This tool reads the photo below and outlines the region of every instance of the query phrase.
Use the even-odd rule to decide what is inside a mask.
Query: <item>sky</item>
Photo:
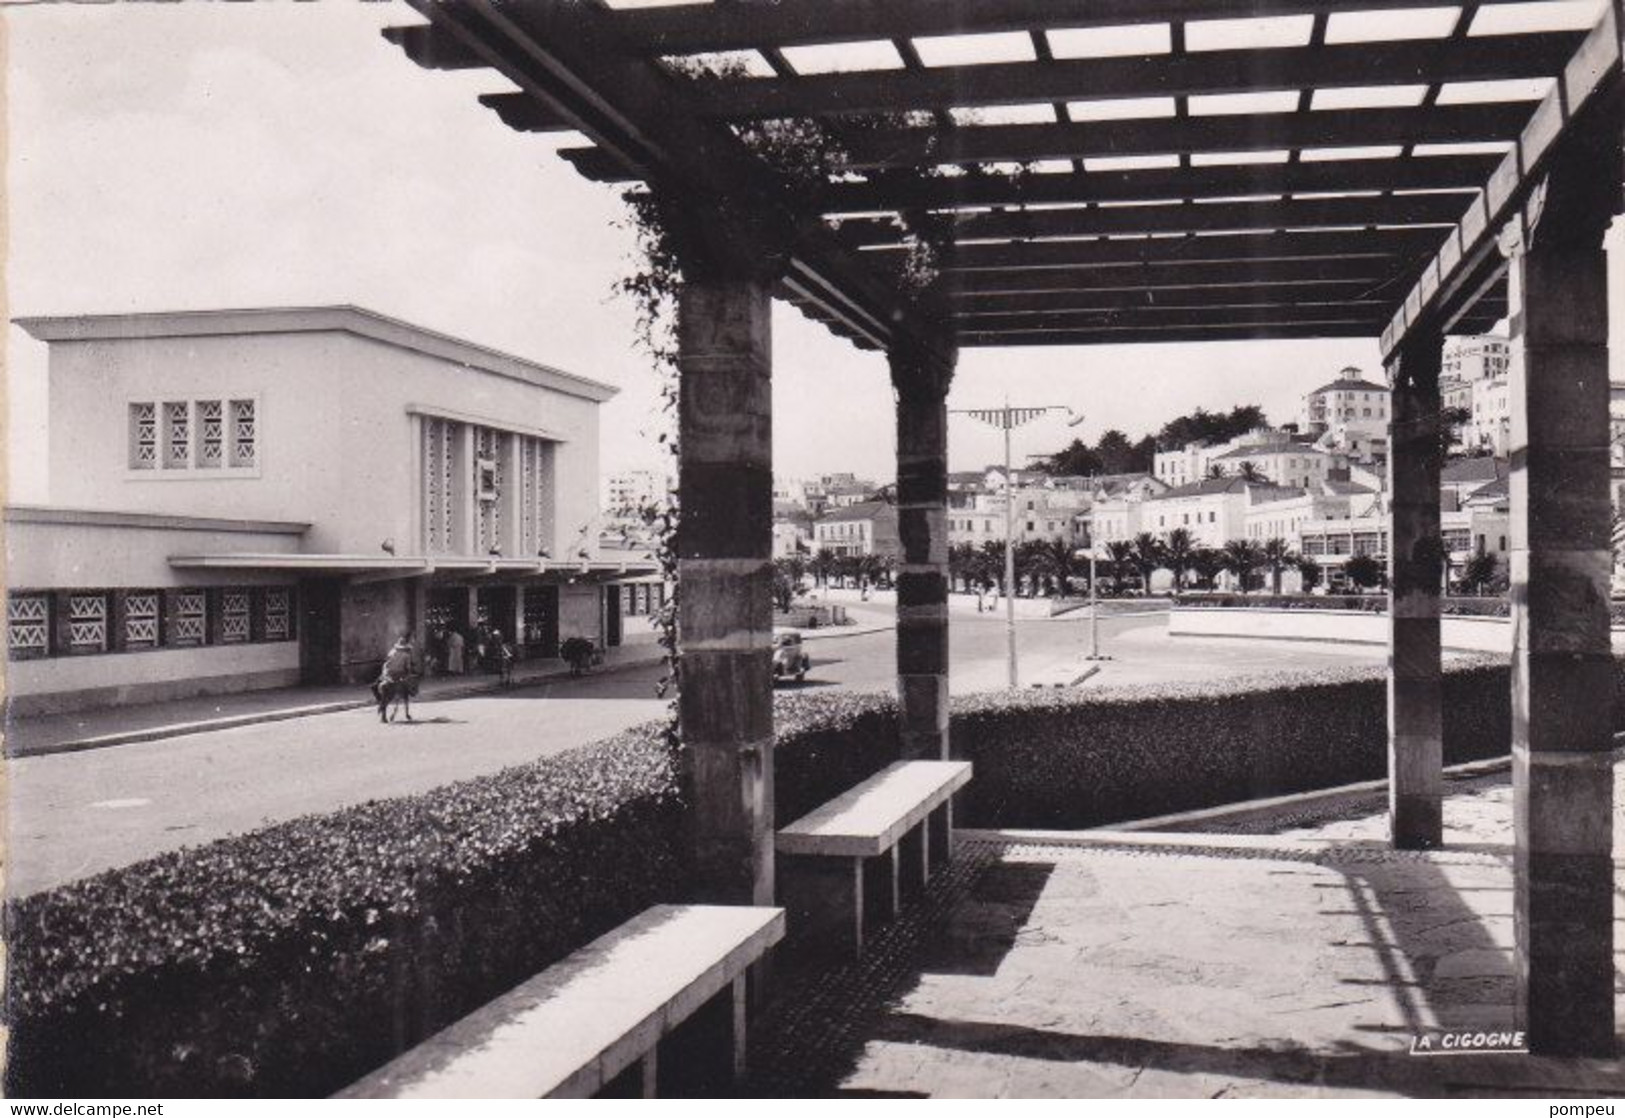
[[[602,471],[661,467],[657,379],[634,341],[634,307],[612,289],[634,266],[634,239],[616,188],[586,182],[553,153],[561,139],[514,133],[476,101],[477,94],[510,88],[496,74],[422,71],[378,34],[385,25],[423,22],[402,4],[31,5],[0,12],[8,35],[8,316],[351,303],[615,385],[622,392],[602,410]],[[1074,430],[1059,415],[1017,433],[1017,459],[1117,426],[1134,438],[1189,410],[1257,402],[1278,423],[1296,418],[1302,395],[1349,365],[1382,375],[1374,340],[975,350],[962,353],[949,406],[1064,404],[1087,418]],[[796,478],[843,470],[883,480],[895,471],[892,396],[883,355],[859,351],[782,304],[774,307],[774,449],[776,473]],[[45,346],[11,325],[6,344],[10,502],[47,501]],[[962,416],[950,428],[950,466],[966,470],[999,460],[1000,435]]]

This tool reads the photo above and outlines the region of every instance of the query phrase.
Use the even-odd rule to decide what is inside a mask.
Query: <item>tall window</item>
[[[204,590],[179,590],[173,592],[173,623],[171,627],[169,644],[173,646],[193,646],[205,644],[206,639],[207,611],[207,596]]]
[[[164,426],[164,468],[179,469],[189,468],[190,463],[191,429],[189,404],[184,401],[170,401],[163,404]]]
[[[251,593],[247,590],[226,590],[221,595],[220,639],[222,643],[247,643],[251,636]]]
[[[198,467],[203,468],[218,468],[223,464],[225,448],[225,428],[222,401],[210,400],[196,403],[199,429]]]
[[[156,467],[158,453],[157,414],[155,402],[142,402],[129,405],[129,435],[130,451],[129,464],[132,469],[152,469]]]
[[[292,638],[292,591],[287,588],[269,588],[263,591],[262,606],[262,638],[267,641],[284,641]]]
[[[231,464],[236,467],[251,467],[257,464],[257,412],[255,400],[250,399],[231,400]]]

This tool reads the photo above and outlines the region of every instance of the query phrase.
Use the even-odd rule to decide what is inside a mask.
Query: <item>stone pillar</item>
[[[1609,129],[1585,134],[1554,162],[1543,193],[1530,207],[1532,232],[1511,253],[1511,565],[1514,643],[1512,674],[1516,953],[1519,1022],[1537,1054],[1612,1056],[1615,1038],[1613,941],[1611,732],[1614,679],[1609,630],[1610,520],[1608,314],[1605,232],[1618,200],[1620,125],[1616,114]]]
[[[1440,508],[1441,435],[1439,382],[1443,336],[1424,328],[1413,332],[1389,359],[1388,374],[1392,390],[1389,466],[1390,495],[1388,717],[1391,842],[1398,849],[1434,848],[1442,843],[1442,750],[1440,592],[1443,563]]]
[[[678,565],[681,670],[679,708],[685,792],[690,806],[697,901],[738,904],[773,904],[773,784],[772,780],[771,349],[769,288],[759,281],[690,279],[682,286],[678,307],[680,426]]]
[[[889,356],[893,382],[897,392],[897,501],[900,547],[897,575],[896,648],[902,759],[947,759],[949,755],[949,663],[946,396],[953,369],[941,360],[897,350]]]

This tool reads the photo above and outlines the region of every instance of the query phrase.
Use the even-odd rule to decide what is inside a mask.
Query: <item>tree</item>
[[[1197,547],[1192,550],[1187,562],[1190,569],[1196,576],[1200,584],[1211,590],[1218,574],[1224,569],[1221,553],[1215,549],[1207,547]]]
[[[1323,570],[1320,564],[1313,558],[1301,555],[1297,557],[1296,563],[1300,576],[1302,588],[1306,593],[1322,582]]]
[[[1132,545],[1132,561],[1142,580],[1142,593],[1150,594],[1152,574],[1164,564],[1164,555],[1161,543],[1150,532],[1141,532],[1135,538]]]
[[[1243,480],[1254,483],[1267,483],[1268,479],[1262,472],[1255,462],[1244,460],[1238,471],[1238,476]]]
[[[1497,581],[1498,563],[1494,555],[1486,553],[1478,553],[1468,559],[1464,565],[1460,582],[1462,587],[1477,594],[1482,594]]]
[[[1383,564],[1368,554],[1353,555],[1345,564],[1344,572],[1349,581],[1361,590],[1379,587],[1383,583],[1385,575]]]
[[[1284,538],[1274,537],[1265,541],[1261,549],[1261,556],[1264,564],[1268,566],[1272,575],[1272,593],[1278,597],[1281,593],[1281,583],[1283,570],[1295,561],[1296,557],[1289,543]]]
[[[1163,555],[1174,576],[1174,587],[1176,594],[1184,589],[1184,579],[1195,544],[1194,540],[1189,531],[1181,526],[1169,531],[1162,549]]]
[[[1247,539],[1240,538],[1227,541],[1221,552],[1221,559],[1224,569],[1234,574],[1243,593],[1247,590],[1249,577],[1263,562],[1263,555],[1258,545]]]
[[[1004,544],[998,541],[989,540],[982,543],[981,552],[983,561],[982,574],[982,583],[985,588],[1000,587],[1002,593],[1011,593],[1010,588],[1004,586],[1005,554]]]
[[[835,573],[837,556],[826,548],[820,548],[810,561],[808,565],[817,585],[827,587],[830,576]]]
[[[1137,458],[1134,445],[1123,432],[1114,428],[1106,431],[1102,434],[1096,446],[1096,452],[1100,458],[1103,472],[1110,474],[1129,473],[1148,468],[1151,463],[1141,463]]]
[[[967,590],[972,589],[977,565],[977,552],[973,545],[965,543],[951,545],[949,551],[949,576],[951,584],[961,585]]]
[[[1111,573],[1114,594],[1120,594],[1122,590],[1122,575],[1124,570],[1133,566],[1134,546],[1127,541],[1115,540],[1107,543],[1105,548],[1110,558]]]
[[[1076,561],[1072,545],[1059,537],[1041,543],[1042,565],[1046,574],[1055,580],[1061,595],[1067,594],[1070,588],[1070,581],[1076,570]]]
[[[1460,428],[1471,420],[1471,412],[1466,407],[1447,407],[1440,410],[1439,422],[1440,454],[1445,459],[1451,458],[1453,449],[1460,441]]]

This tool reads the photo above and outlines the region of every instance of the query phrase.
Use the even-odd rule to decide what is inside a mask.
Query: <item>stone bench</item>
[[[694,1082],[710,1073],[709,1088],[744,1071],[746,972],[785,934],[785,911],[772,907],[660,905],[651,908],[442,1031],[339,1094],[348,1098],[500,1098],[587,1097],[605,1091],[636,1089],[649,1098],[670,1078],[659,1065]],[[673,1045],[664,1062],[658,1054]]]
[[[952,795],[971,780],[972,764],[958,761],[912,761],[896,763],[776,833],[781,901],[788,908],[796,941],[809,945],[849,942],[855,955],[862,952],[866,915],[880,909],[891,919],[900,909],[905,879],[924,888],[934,859],[945,861],[952,856]]]

